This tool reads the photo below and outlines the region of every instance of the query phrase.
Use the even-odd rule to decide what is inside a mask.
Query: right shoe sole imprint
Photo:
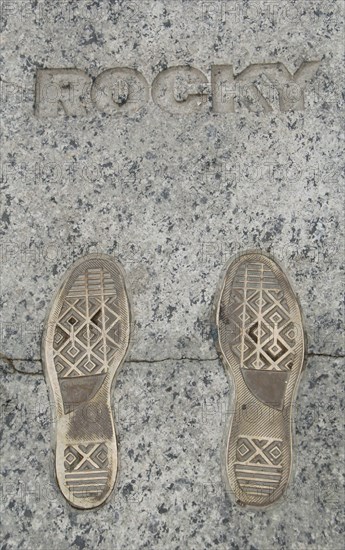
[[[115,431],[110,401],[111,386],[116,372],[124,360],[129,344],[131,319],[129,302],[123,269],[110,255],[92,254],[76,262],[66,274],[54,299],[48,316],[46,320],[42,343],[42,354],[45,375],[51,390],[51,398],[56,408],[55,445],[56,477],[62,493],[72,506],[82,509],[95,508],[104,503],[113,489],[117,471],[117,449]]]
[[[232,261],[227,269],[217,306],[216,317],[218,332],[218,345],[225,365],[235,381],[235,410],[228,438],[226,469],[231,491],[241,506],[265,507],[273,503],[284,493],[290,477],[292,461],[292,407],[304,361],[305,341],[301,310],[290,284],[282,270],[272,258],[260,252],[245,252]]]

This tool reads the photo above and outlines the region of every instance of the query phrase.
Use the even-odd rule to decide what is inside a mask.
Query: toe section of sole
[[[130,329],[130,307],[124,273],[120,265],[112,257],[97,254],[88,256],[75,263],[65,276],[53,300],[49,315],[46,321],[42,345],[46,373],[53,390],[53,397],[58,409],[58,414],[65,414],[81,404],[90,400],[99,392],[107,379],[112,378],[124,358],[129,345]]]
[[[289,373],[300,370],[300,357],[304,352],[304,335],[300,308],[297,299],[285,274],[273,259],[260,253],[248,253],[237,258],[229,265],[224,279],[217,311],[217,324],[221,351],[229,366],[239,374],[247,370],[266,372],[282,372]]]

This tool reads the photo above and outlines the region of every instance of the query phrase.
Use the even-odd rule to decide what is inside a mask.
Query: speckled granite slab
[[[210,357],[214,346],[208,337],[210,304],[223,262],[240,249],[258,247],[276,254],[290,272],[303,305],[308,324],[312,351],[333,354],[341,349],[340,291],[342,226],[341,221],[340,149],[342,21],[340,1],[273,3],[269,13],[259,1],[240,9],[241,2],[171,2],[126,2],[96,3],[72,2],[69,10],[48,2],[50,9],[26,1],[12,8],[5,1],[4,34],[6,62],[2,71],[5,145],[2,158],[4,200],[2,218],[4,232],[0,243],[3,262],[2,334],[4,354],[21,359],[39,359],[39,335],[49,299],[60,278],[71,262],[86,252],[98,251],[116,254],[128,272],[135,299],[136,338],[132,347],[132,357],[152,360],[173,357]],[[87,115],[38,118],[34,113],[36,77],[39,68],[77,68],[94,79],[106,69],[118,66],[137,68],[147,80],[152,97],[152,82],[168,66],[189,64],[211,81],[211,65],[232,64],[234,75],[257,64],[282,63],[292,75],[306,60],[320,62],[316,75],[306,82],[304,110],[281,111],[276,88],[264,74],[254,79],[269,103],[270,111],[247,90],[249,83],[226,84],[224,94],[237,97],[235,112],[214,112],[215,97],[201,95],[197,112],[174,114],[163,111],[151,98],[133,115],[107,114],[92,107]],[[296,85],[283,96],[292,97],[300,98],[301,88]]]
[[[3,377],[2,404],[4,427],[4,442],[2,453],[3,496],[2,501],[4,550],[50,548],[57,550],[98,548],[102,550],[123,549],[144,549],[255,548],[259,550],[321,548],[342,549],[342,505],[343,501],[341,464],[343,460],[342,425],[342,397],[334,392],[343,379],[341,359],[311,358],[303,377],[295,413],[297,458],[292,484],[279,506],[270,510],[258,512],[244,511],[233,503],[231,495],[227,495],[222,477],[220,443],[226,432],[226,425],[233,413],[227,380],[219,361],[164,361],[156,364],[130,363],[123,368],[117,379],[112,404],[117,422],[119,473],[114,491],[107,506],[95,511],[79,512],[67,505],[56,486],[53,476],[54,468],[50,448],[51,414],[46,386],[41,375],[21,375],[10,373]]]
[[[1,2],[4,61],[1,71],[2,148],[1,167],[1,273],[0,344],[7,424],[1,461],[11,485],[3,500],[5,548],[92,548],[257,548],[341,548],[340,502],[327,495],[330,486],[339,489],[340,461],[340,360],[344,354],[341,297],[344,228],[342,221],[341,155],[343,4],[340,0],[262,1],[128,1]],[[203,399],[212,407],[228,403],[228,386],[215,352],[210,309],[223,264],[234,254],[245,248],[259,248],[276,255],[286,269],[302,303],[309,338],[307,382],[301,383],[297,423],[299,432],[296,472],[290,500],[272,512],[249,513],[236,509],[224,491],[220,470],[222,420],[219,416],[201,417]],[[48,403],[41,369],[40,342],[43,322],[51,297],[67,267],[83,254],[97,251],[116,255],[124,266],[132,289],[134,322],[130,355],[113,394],[119,405],[120,459],[118,484],[109,505],[92,516],[71,510],[59,496],[51,480],[49,498],[36,497],[36,484],[45,489],[49,479],[50,435]],[[38,94],[38,73],[45,69],[73,69],[85,82],[82,107],[78,96],[73,116],[64,116],[64,107],[44,104],[46,96]],[[142,88],[126,88],[122,81],[113,88],[114,112],[109,111],[109,97],[91,93],[90,86],[103,81],[102,73],[117,66],[136,70],[145,80]],[[63,84],[58,89],[64,102],[72,88]],[[174,66],[190,66],[181,74],[166,70]],[[27,416],[25,406],[34,411],[38,401],[43,410]],[[322,410],[315,422],[310,403]],[[21,482],[30,496],[18,497]],[[195,82],[183,81],[187,72]],[[315,486],[322,496],[314,499]]]

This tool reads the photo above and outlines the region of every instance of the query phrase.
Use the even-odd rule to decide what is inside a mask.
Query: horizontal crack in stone
[[[139,363],[152,364],[161,363],[169,361],[179,361],[202,362],[212,362],[217,361],[221,358],[217,357],[201,358],[183,356],[181,357],[170,357],[159,359],[154,360],[148,359],[139,359],[135,358],[126,360],[126,363]],[[24,375],[37,376],[42,376],[43,372],[42,370],[38,372],[29,372],[20,370],[16,367],[15,362],[20,361],[31,363],[41,362],[41,359],[13,358],[4,355],[0,353],[0,359],[3,359],[11,368],[13,372]],[[345,357],[345,355],[336,355],[312,352],[306,354],[306,357],[320,357],[329,358],[340,359]]]

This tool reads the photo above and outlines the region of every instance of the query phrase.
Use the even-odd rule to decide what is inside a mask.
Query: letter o
[[[91,89],[91,98],[99,110],[106,113],[111,114],[118,112],[126,114],[132,114],[137,111],[147,103],[149,95],[149,87],[147,82],[143,75],[136,69],[121,67],[117,67],[103,72],[97,77]]]

